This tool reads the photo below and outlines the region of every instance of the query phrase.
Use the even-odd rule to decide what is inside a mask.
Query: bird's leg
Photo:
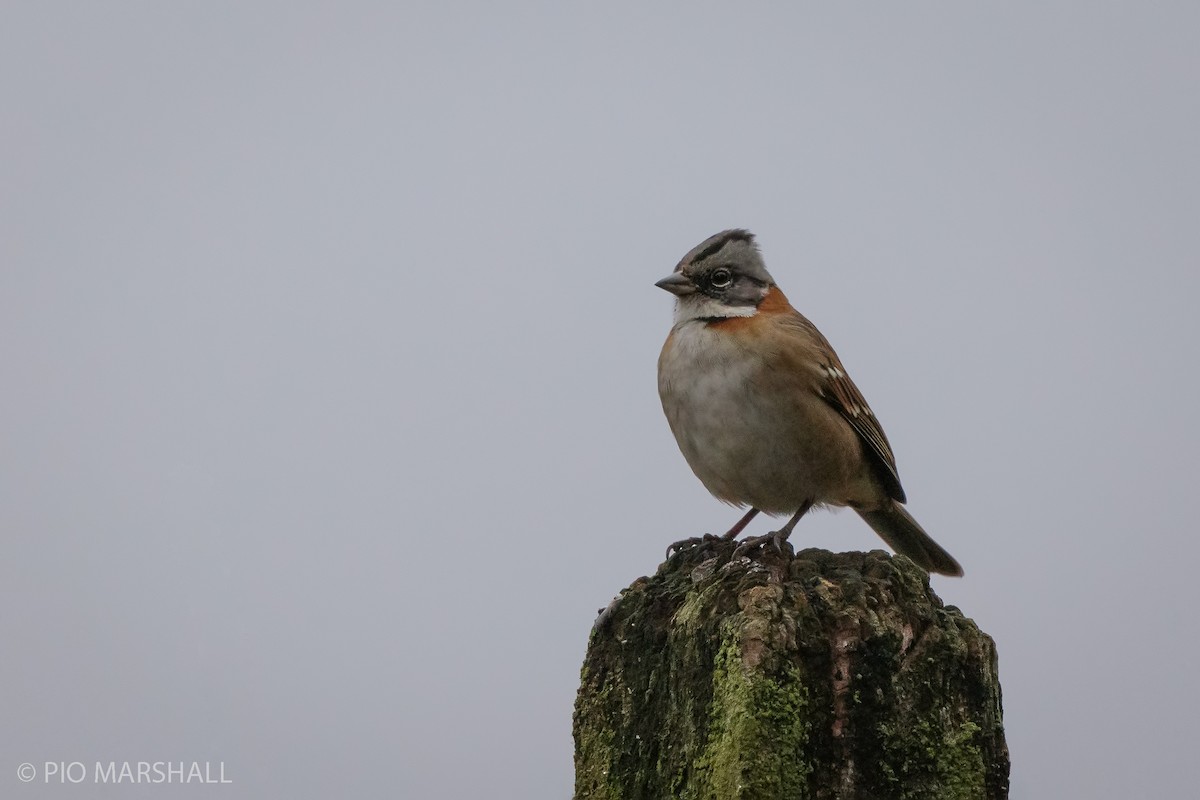
[[[785,525],[778,530],[761,536],[750,537],[743,541],[735,550],[732,557],[738,558],[754,548],[769,541],[773,543],[777,552],[782,552],[782,546],[787,540],[798,521],[811,509],[813,501],[805,501]]]
[[[801,506],[783,527],[772,534],[775,545],[777,550],[781,550],[782,543],[786,542],[792,531],[801,518],[810,510],[813,505],[813,501],[805,501]]]
[[[755,508],[751,508],[731,529],[721,536],[717,537],[711,534],[706,534],[702,537],[691,537],[674,542],[667,548],[666,557],[670,558],[673,552],[679,552],[685,547],[700,546],[712,541],[728,541],[737,537],[760,511]]]
[[[731,529],[724,534],[721,538],[728,541],[736,538],[754,518],[759,513],[759,509],[752,507]]]

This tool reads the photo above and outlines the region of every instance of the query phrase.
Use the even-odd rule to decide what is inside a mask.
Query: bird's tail
[[[890,507],[876,510],[858,510],[859,514],[895,552],[906,556],[919,566],[930,572],[951,576],[960,576],[964,573],[955,559],[929,536],[902,505],[892,500]]]

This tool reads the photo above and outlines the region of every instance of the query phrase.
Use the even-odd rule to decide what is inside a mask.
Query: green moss
[[[721,590],[721,585],[715,582],[711,582],[701,589],[688,591],[682,604],[675,612],[672,620],[673,624],[690,634],[699,631],[705,620],[713,611],[717,596]]]
[[[980,748],[975,742],[979,726],[971,722],[964,722],[957,730],[946,732],[936,755],[936,765],[941,787],[941,796],[950,800],[973,800],[984,796],[984,784],[985,766]]]
[[[615,763],[615,753],[613,749],[613,732],[611,728],[600,728],[592,727],[585,730],[577,730],[577,750],[582,768],[576,775],[577,796],[606,800],[620,798],[620,793],[610,784],[609,765]]]
[[[923,719],[918,724],[898,726],[880,726],[884,751],[887,755],[882,770],[894,788],[897,800],[974,800],[987,796],[985,781],[986,770],[983,755],[977,741],[981,728],[973,722],[963,722],[955,728],[947,729],[936,720]]]
[[[808,692],[795,664],[786,665],[778,677],[745,668],[736,640],[729,638],[716,657],[708,744],[697,765],[705,778],[683,797],[699,799],[809,797],[808,779],[813,769],[805,757],[810,724],[807,720]]]

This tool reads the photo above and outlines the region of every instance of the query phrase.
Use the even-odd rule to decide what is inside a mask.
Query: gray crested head
[[[670,276],[660,281],[656,285],[676,295],[678,299],[676,314],[677,321],[752,316],[775,282],[766,268],[752,233],[743,229],[729,229],[709,237],[687,253]]]

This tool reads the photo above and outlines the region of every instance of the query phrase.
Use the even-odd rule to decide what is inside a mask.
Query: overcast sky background
[[[738,514],[708,496],[678,453],[656,398],[655,361],[670,324],[671,298],[653,286],[698,241],[727,226],[751,227],[784,291],[828,336],[887,428],[914,514],[966,567],[963,580],[935,578],[935,589],[997,639],[1015,798],[1185,797],[1196,787],[1197,641],[1197,263],[1200,252],[1200,16],[1193,4],[715,4],[7,3],[0,17],[0,638],[0,795],[16,798],[133,796],[125,789],[19,783],[21,761],[224,760],[232,786],[147,788],[136,796],[274,797],[567,798],[572,790],[571,706],[594,612],[638,576],[654,572],[668,541],[730,526]],[[882,544],[854,514],[814,514],[792,537],[797,545],[866,550]]]

